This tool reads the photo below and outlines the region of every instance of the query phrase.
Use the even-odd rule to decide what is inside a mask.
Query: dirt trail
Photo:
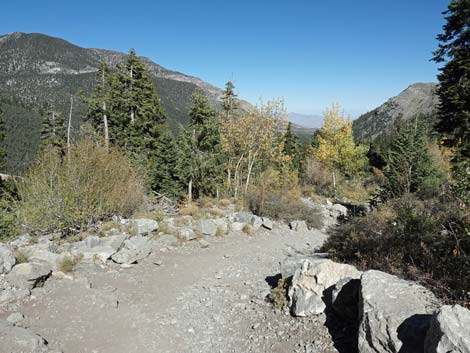
[[[145,260],[131,268],[122,268],[117,265],[103,266],[92,264],[82,264],[72,279],[52,279],[46,282],[45,288],[35,290],[32,298],[19,308],[26,318],[22,323],[48,340],[50,347],[69,353],[232,352],[327,352],[334,351],[321,317],[306,319],[295,319],[274,309],[264,299],[270,290],[269,277],[279,273],[279,263],[285,256],[288,249],[312,249],[321,245],[326,237],[323,233],[316,231],[302,233],[290,231],[285,226],[271,231],[260,230],[252,237],[233,233],[221,238],[213,238],[208,248],[202,249],[197,242],[190,243],[171,251],[163,252],[156,250]]]

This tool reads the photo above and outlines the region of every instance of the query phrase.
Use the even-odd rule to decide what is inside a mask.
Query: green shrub
[[[364,217],[353,218],[351,222],[343,224],[333,231],[322,250],[330,252],[336,260],[353,263],[362,269],[375,269],[384,271],[410,279],[417,280],[428,286],[440,296],[452,302],[460,302],[464,304],[470,300],[470,220],[468,211],[459,207],[459,203],[449,197],[432,199],[422,201],[411,195],[406,195],[381,206]]]
[[[79,264],[81,260],[81,256],[64,256],[58,263],[58,270],[65,273],[69,273],[73,271],[78,264]]]
[[[18,181],[18,190],[19,200],[16,205],[17,214],[19,222],[28,229],[46,231],[62,231],[72,228],[83,228],[97,220],[105,219],[115,214],[130,216],[143,201],[144,183],[141,177],[135,170],[125,155],[116,149],[112,149],[108,152],[105,148],[94,141],[84,139],[72,146],[70,154],[64,156],[60,150],[52,147],[43,151],[22,180]]]

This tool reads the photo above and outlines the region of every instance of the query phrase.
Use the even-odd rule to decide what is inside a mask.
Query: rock
[[[247,223],[244,223],[235,221],[231,223],[230,224],[230,230],[234,232],[241,232]]]
[[[320,314],[325,310],[326,306],[324,300],[324,291],[337,283],[340,280],[344,278],[359,278],[361,273],[354,266],[336,263],[330,260],[323,259],[314,261],[309,260],[305,260],[302,264],[301,268],[297,269],[292,279],[292,284],[288,291],[289,303],[293,315],[298,316],[306,316]]]
[[[292,230],[299,232],[303,231],[304,232],[308,231],[308,228],[306,222],[301,220],[297,220],[295,221],[291,221],[289,225]]]
[[[6,320],[11,323],[14,324],[16,324],[24,319],[24,315],[23,314],[19,312],[16,312],[9,315]]]
[[[22,234],[14,239],[14,240],[10,242],[10,245],[17,248],[20,247],[30,245],[32,241],[32,237],[28,234]]]
[[[153,249],[157,250],[161,248],[167,247],[174,246],[178,244],[178,240],[175,236],[167,234],[162,234],[155,240],[153,240]]]
[[[206,240],[202,239],[198,241],[200,242],[199,243],[201,247],[202,248],[208,248],[210,245]]]
[[[23,263],[15,266],[11,272],[7,276],[8,282],[15,286],[19,288],[25,288],[30,290],[37,287],[41,287],[47,279],[51,276],[53,268],[50,264],[44,261],[37,260],[33,262]]]
[[[5,273],[5,274],[11,271],[16,262],[15,257],[12,251],[9,247],[0,244],[0,274]]]
[[[348,208],[340,204],[334,204],[329,208],[336,214],[337,218],[339,216],[346,217],[348,213]]]
[[[248,212],[240,212],[234,215],[234,221],[237,222],[248,224],[251,224],[251,220],[253,216],[253,214]]]
[[[271,220],[268,218],[263,217],[262,220],[262,226],[267,229],[270,230],[272,230],[274,225],[272,220]]]
[[[197,236],[193,230],[188,228],[179,228],[177,231],[178,238],[184,241],[188,241],[193,240],[197,238]]]
[[[151,253],[152,249],[152,242],[150,239],[139,236],[135,236],[128,239],[124,241],[124,246],[116,253],[111,257],[114,262],[121,264],[133,264],[138,262],[146,257]]]
[[[462,353],[470,353],[470,311],[459,305],[452,306],[446,305],[441,308],[439,313],[433,317],[425,339],[424,350],[425,353],[445,353],[449,352]]]
[[[301,268],[303,261],[308,260],[314,262],[325,258],[321,257],[316,254],[317,253],[311,254],[305,254],[294,252],[296,253],[291,253],[286,256],[284,260],[280,262],[280,271],[282,278],[287,278],[292,277],[297,270]]]
[[[30,290],[26,288],[5,288],[7,289],[0,290],[0,304],[6,304],[14,302],[25,298],[29,296],[30,294]]]
[[[0,333],[1,351],[7,353],[44,353],[49,352],[46,341],[40,336],[32,332],[31,330],[15,326],[8,321],[0,320]]]
[[[195,232],[200,234],[210,236],[215,236],[217,233],[218,224],[215,222],[211,219],[202,219],[197,221],[193,223],[193,228]]]
[[[348,321],[357,322],[358,318],[358,307],[359,297],[360,283],[361,285],[360,279],[353,279],[348,277],[340,280],[336,283],[334,288],[332,292],[332,307],[337,316],[343,319]]]
[[[398,352],[405,353],[423,352],[424,341],[432,316],[439,304],[435,296],[428,290],[418,284],[400,279],[395,276],[378,271],[372,270],[364,273],[361,277],[361,286],[359,294],[359,308],[360,324],[358,336],[359,353],[394,353]]]
[[[158,230],[158,222],[154,220],[150,219],[141,218],[139,219],[131,219],[130,221],[130,225],[136,235],[143,235],[152,233],[154,231]]]
[[[86,238],[81,242],[73,244],[70,252],[75,256],[79,255],[83,256],[83,260],[88,261],[93,261],[97,259],[104,263],[114,254],[119,250],[127,237],[127,236],[123,234],[119,234],[102,238],[95,236],[90,236]]]
[[[263,221],[262,218],[255,215],[253,215],[250,220],[250,224],[252,225],[255,231],[256,231],[263,225]]]
[[[38,249],[36,250],[28,253],[28,261],[42,261],[46,262],[50,265],[53,270],[56,270],[59,257],[59,254],[53,253],[47,250],[44,250]]]

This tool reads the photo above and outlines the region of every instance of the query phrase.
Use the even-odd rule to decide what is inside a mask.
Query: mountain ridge
[[[355,138],[362,141],[367,141],[371,142],[383,135],[391,132],[398,120],[407,120],[419,114],[425,115],[431,123],[436,119],[439,100],[437,93],[438,83],[427,82],[429,83],[415,83],[410,85],[396,96],[390,98],[384,103],[378,107],[362,115],[353,121],[353,130]]]

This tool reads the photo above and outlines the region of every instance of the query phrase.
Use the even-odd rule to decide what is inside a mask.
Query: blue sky
[[[429,61],[437,44],[435,38],[444,23],[442,13],[450,2],[442,0],[342,0],[330,1],[308,0],[238,0],[234,1],[198,0],[137,0],[131,1],[109,0],[1,0],[0,33],[19,32],[38,32],[60,37],[84,47],[94,47],[124,51],[134,47],[139,55],[143,55],[168,68],[199,77],[221,88],[228,79],[233,79],[241,97],[255,103],[260,96],[264,98],[284,97],[290,112],[318,114],[334,101],[339,103],[354,116],[374,108],[415,82],[436,82],[437,65]]]

